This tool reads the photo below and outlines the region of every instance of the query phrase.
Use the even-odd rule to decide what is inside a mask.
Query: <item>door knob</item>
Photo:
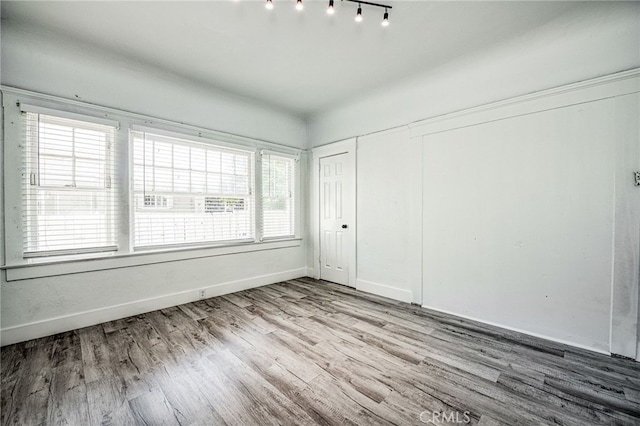
[[[342,227],[342,229],[347,229],[348,227],[348,225],[347,224],[343,224]]]

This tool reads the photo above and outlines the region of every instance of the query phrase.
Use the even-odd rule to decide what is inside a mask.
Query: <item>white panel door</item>
[[[349,206],[353,203],[348,202],[352,196],[352,185],[349,178],[351,174],[346,168],[350,166],[347,161],[348,153],[320,158],[320,212],[320,278],[329,281],[349,286],[349,253],[351,233],[350,224],[347,220],[353,216]]]

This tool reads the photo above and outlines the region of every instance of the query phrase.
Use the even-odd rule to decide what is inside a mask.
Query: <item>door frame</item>
[[[356,241],[357,237],[356,208],[357,183],[356,178],[356,156],[357,138],[352,138],[317,147],[312,149],[312,156],[310,188],[310,206],[311,228],[311,237],[313,244],[313,256],[312,260],[313,270],[313,278],[320,279],[320,192],[319,188],[320,180],[320,159],[323,158],[343,154],[347,154],[346,160],[350,166],[347,178],[351,180],[352,185],[353,195],[351,200],[344,200],[350,204],[351,217],[347,217],[345,221],[349,224],[350,236],[347,248],[349,252],[348,269],[349,267],[348,280],[348,286],[355,288],[356,284],[356,250],[357,246]]]

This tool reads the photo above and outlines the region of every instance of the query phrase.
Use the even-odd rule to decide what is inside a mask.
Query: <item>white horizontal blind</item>
[[[254,241],[254,197],[253,193],[254,155],[252,151],[236,150],[218,146],[144,132],[134,131],[131,135],[133,144],[134,218],[134,247],[138,248],[234,241]]]
[[[263,153],[262,158],[262,188],[263,238],[276,238],[293,237],[295,233],[295,185],[295,181],[297,174],[297,161],[293,158],[273,154]]]
[[[23,111],[23,150],[23,202],[22,211],[24,233],[23,252],[25,257],[71,254],[116,250],[116,192],[114,176],[114,143],[115,127],[101,124]]]

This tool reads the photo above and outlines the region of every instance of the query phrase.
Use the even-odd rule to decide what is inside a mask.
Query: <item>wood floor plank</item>
[[[21,367],[24,365],[25,361],[26,348],[24,342],[6,346],[0,348],[0,364],[2,367],[2,373],[0,376],[0,383],[9,382],[14,382],[18,378]]]
[[[537,382],[534,387],[520,377],[512,376],[503,373],[497,382],[510,392],[528,398],[543,402],[547,405],[552,406],[560,410],[564,410],[579,418],[583,418],[585,423],[592,424],[606,424],[613,421],[608,414],[593,409],[589,406],[574,403],[574,402],[550,393],[539,387]]]
[[[618,359],[365,293],[346,287],[306,277],[218,297],[211,298],[5,347],[0,351],[0,425],[202,425],[420,425],[436,416],[440,421],[463,420],[472,425],[640,425],[640,363]]]
[[[232,355],[224,354],[225,350],[219,353],[208,357],[209,363],[205,364],[207,376],[218,389],[218,402],[214,404],[228,424],[270,424],[277,425],[278,420],[270,415],[266,408],[261,405],[247,389],[242,383],[236,371],[229,369],[226,360]]]
[[[531,404],[531,400],[483,380],[478,380],[464,371],[450,369],[444,364],[437,362],[424,363],[424,368],[419,372],[414,373],[419,379],[415,384],[418,388],[431,395],[453,404],[458,401],[462,401],[470,406],[473,411],[482,413],[490,411],[497,420],[508,422],[512,424],[546,424],[583,425],[584,421],[568,413],[562,412],[547,404]]]
[[[222,353],[224,359],[228,368],[232,369],[239,382],[251,397],[267,411],[270,419],[286,419],[293,424],[308,424],[313,423],[312,418],[293,400],[283,394],[263,377],[258,374],[248,365],[230,351]]]
[[[206,318],[209,314],[209,312],[201,307],[195,303],[191,303],[187,304],[183,304],[176,307],[181,310],[188,316],[193,320],[197,320]]]
[[[224,299],[232,303],[240,308],[245,308],[252,305],[253,302],[249,299],[239,294],[227,294],[221,297]]]
[[[108,344],[106,336],[102,327],[89,327],[78,330],[83,364],[85,383],[89,383],[109,376],[114,373],[113,368],[112,353],[108,349]]]
[[[87,399],[89,416],[91,425],[117,426],[122,425],[135,425],[136,421],[131,411],[125,395],[124,384],[120,378],[113,376],[109,377],[104,377],[87,384]]]
[[[625,386],[624,390],[625,398],[630,401],[637,403],[640,403],[640,392],[634,389],[626,388]]]
[[[180,423],[162,391],[158,389],[153,390],[130,400],[129,405],[138,424],[149,425],[167,426],[180,425]]]
[[[46,367],[35,373],[22,375],[17,381],[10,396],[13,401],[10,412],[8,413],[5,424],[26,425],[40,425],[47,424],[49,398],[51,382],[53,373],[51,368]]]
[[[87,391],[84,378],[82,360],[72,362],[67,362],[53,369],[48,405],[47,424],[56,425],[84,425],[90,422],[87,399]]]
[[[544,380],[546,385],[560,390],[564,393],[580,397],[582,399],[614,408],[618,411],[640,418],[640,404],[626,399],[623,389],[605,389],[601,387],[591,387],[583,385],[583,383],[578,381],[571,381],[554,378],[548,378]]]
[[[116,377],[122,382],[125,399],[129,400],[150,392],[153,388],[153,376],[147,373],[152,367],[139,344],[133,336],[126,330],[122,330],[109,334],[107,338],[113,355],[112,361],[114,364],[110,374]]]

